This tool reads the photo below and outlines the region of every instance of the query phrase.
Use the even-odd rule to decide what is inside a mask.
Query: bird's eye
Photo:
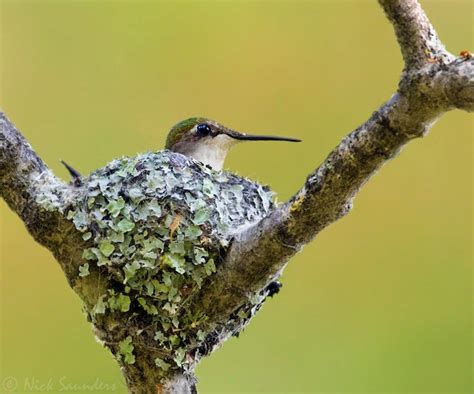
[[[197,128],[197,132],[201,135],[204,136],[210,134],[211,130],[209,126],[206,124],[198,124]]]

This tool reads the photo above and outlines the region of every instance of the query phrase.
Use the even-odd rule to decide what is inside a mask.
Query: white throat
[[[191,146],[187,147],[185,154],[211,167],[216,170],[222,170],[226,156],[230,147],[239,141],[221,133],[219,136],[205,138],[197,142]]]

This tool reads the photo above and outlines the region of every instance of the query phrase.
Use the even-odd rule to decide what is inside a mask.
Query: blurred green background
[[[64,179],[69,179],[58,160],[63,159],[86,174],[118,156],[162,148],[167,130],[177,121],[193,115],[205,115],[242,131],[287,135],[304,139],[303,144],[249,143],[234,148],[226,164],[229,169],[272,186],[282,201],[291,196],[345,134],[360,124],[395,91],[402,64],[392,29],[375,1],[9,1],[1,0],[1,107],[22,131],[42,158]],[[472,335],[472,116],[456,111],[443,116],[425,139],[413,142],[358,193],[352,214],[324,231],[291,261],[283,277],[283,292],[269,301],[239,339],[232,339],[197,368],[201,393],[299,392],[330,393],[420,392],[472,393]],[[33,241],[18,218],[1,202],[1,313],[1,358],[0,391],[65,391],[86,392],[91,388],[125,390],[117,365],[106,350],[96,343],[76,297],[50,253]],[[473,1],[422,1],[446,46],[454,53],[473,48]]]

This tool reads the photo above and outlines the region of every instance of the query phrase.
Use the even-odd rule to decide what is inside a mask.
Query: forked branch
[[[121,177],[111,171],[97,171],[94,187],[89,184],[66,185],[54,176],[15,127],[0,112],[0,195],[24,222],[35,239],[52,251],[64,270],[71,286],[83,300],[97,335],[114,354],[121,366],[130,391],[134,393],[190,393],[195,391],[194,367],[200,358],[222,344],[228,336],[237,333],[255,312],[270,292],[268,285],[278,278],[290,258],[323,229],[349,212],[355,194],[386,162],[396,156],[406,143],[427,133],[432,124],[444,113],[453,109],[474,111],[474,60],[467,52],[458,58],[446,51],[417,0],[378,0],[395,30],[405,64],[397,92],[362,125],[345,137],[314,172],[309,175],[304,186],[286,203],[272,210],[268,216],[236,235],[214,274],[214,261],[206,263],[206,275],[196,277],[199,286],[180,287],[169,280],[167,286],[156,280],[158,288],[169,293],[162,300],[186,299],[186,317],[179,316],[174,304],[166,304],[173,323],[159,331],[149,332],[156,316],[164,313],[141,296],[134,303],[133,291],[140,295],[141,287],[131,288],[130,280],[141,267],[138,261],[124,266],[129,277],[122,278],[121,256],[113,251],[133,254],[129,232],[137,225],[128,217],[118,223],[112,222],[130,200],[134,198],[154,198],[155,188],[145,197],[133,183],[134,196],[124,187],[124,178],[132,179],[144,163],[127,165]],[[150,249],[148,253],[148,268],[155,270],[156,261],[163,267],[162,259]],[[104,223],[113,227],[114,243],[121,243],[120,248],[100,236],[107,234]],[[179,338],[175,333],[180,323],[186,322],[190,335]],[[113,195],[111,187],[121,196],[106,202],[102,194],[106,189]],[[177,272],[183,271],[184,259],[168,261]],[[194,227],[194,241],[201,243],[199,222]],[[145,245],[143,232],[134,236],[134,242]],[[215,242],[214,249],[220,250],[224,243],[206,237],[206,242]],[[88,216],[107,221],[93,227]],[[155,285],[146,287],[147,296],[155,296]],[[166,226],[173,229],[169,238],[180,224],[174,220]],[[97,216],[88,215],[93,204],[98,204]],[[174,160],[181,171],[180,158],[170,156],[168,163]],[[93,243],[93,236],[102,241],[98,250]],[[263,217],[271,206],[269,202],[259,217]],[[175,347],[166,346],[159,340],[173,342]],[[136,219],[151,225],[157,221]],[[100,260],[91,266],[86,260]],[[209,171],[204,177],[212,183]]]
[[[349,212],[355,194],[381,167],[384,163],[396,156],[406,143],[415,138],[424,136],[436,120],[444,113],[454,108],[474,112],[474,59],[468,55],[457,58],[446,51],[417,0],[379,0],[380,4],[394,27],[405,63],[405,68],[401,78],[398,91],[363,124],[344,138],[319,167],[308,178],[302,189],[286,203],[262,221],[237,236],[214,280],[200,292],[195,308],[205,311],[214,320],[223,324],[230,313],[248,302],[252,295],[279,277],[288,260],[323,229]]]

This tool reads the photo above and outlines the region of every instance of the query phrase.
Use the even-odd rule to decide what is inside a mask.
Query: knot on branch
[[[406,100],[405,107],[407,112],[411,111],[416,114],[419,120],[428,122],[433,119],[439,116],[439,114],[455,108],[468,111],[470,112],[474,110],[474,58],[460,58],[454,60],[449,63],[437,62],[426,64],[423,68],[404,73],[400,81],[399,92],[403,100]]]
[[[470,112],[474,112],[474,57],[470,54],[466,57],[461,56],[461,57],[453,61],[439,78],[442,89],[448,100],[454,108]]]

